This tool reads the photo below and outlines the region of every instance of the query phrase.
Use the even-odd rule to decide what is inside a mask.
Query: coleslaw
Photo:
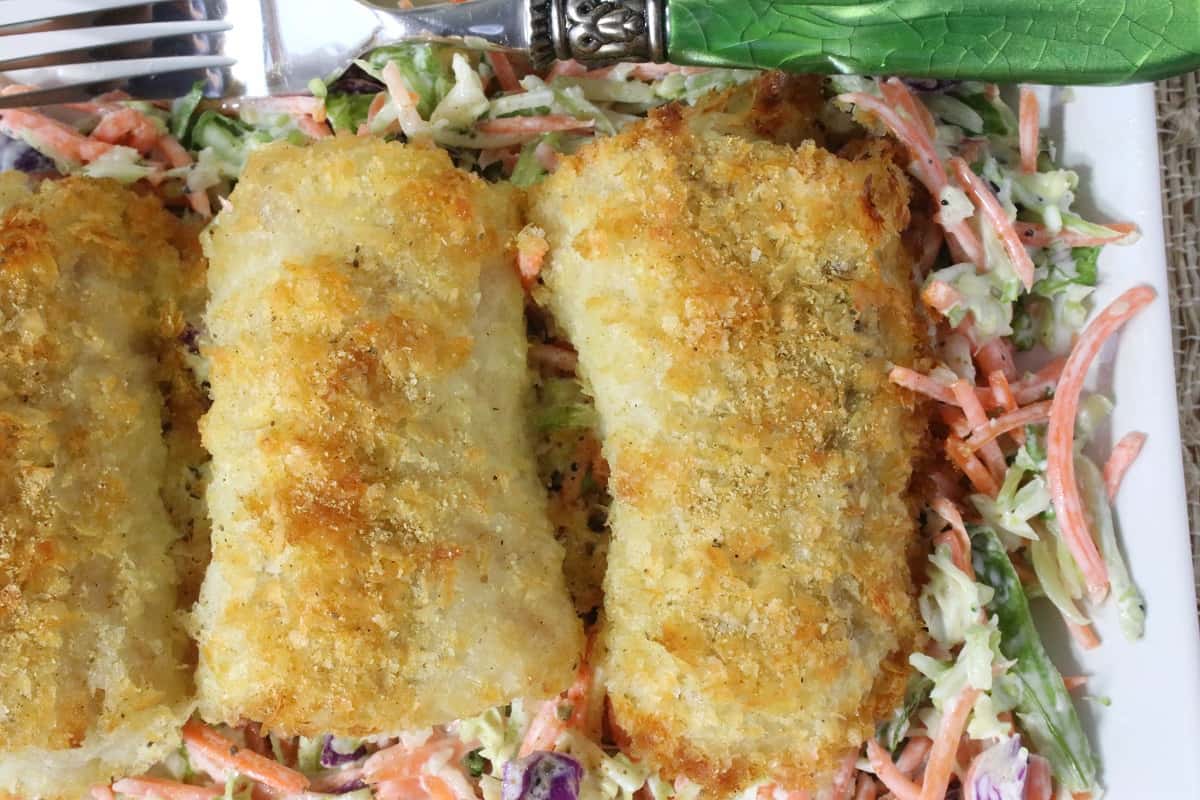
[[[1055,163],[1054,144],[1039,133],[1037,95],[1022,87],[1015,110],[993,85],[838,76],[827,81],[828,112],[901,142],[929,213],[916,275],[932,332],[933,367],[924,372],[895,366],[892,381],[930,400],[939,462],[929,476],[923,523],[931,549],[918,602],[930,643],[910,660],[913,672],[905,699],[852,764],[830,766],[834,783],[818,792],[766,783],[747,788],[741,798],[873,798],[887,792],[901,800],[961,797],[995,800],[1097,797],[1099,769],[1071,696],[1086,680],[1061,674],[1048,657],[1029,611],[1031,601],[1050,604],[1081,648],[1100,646],[1088,610],[1103,602],[1115,603],[1123,635],[1136,640],[1144,631],[1145,606],[1120,551],[1110,503],[1145,437],[1130,432],[1102,465],[1082,451],[1112,402],[1083,390],[1083,380],[1100,347],[1155,296],[1147,287],[1131,289],[1088,321],[1102,247],[1136,241],[1134,225],[1087,222],[1073,210],[1080,175]],[[334,81],[313,81],[310,96],[213,104],[195,92],[168,105],[136,102],[115,94],[69,108],[65,119],[24,110],[0,112],[0,166],[46,175],[79,173],[142,185],[204,217],[231,188],[252,150],[279,139],[299,143],[338,134],[397,137],[447,148],[461,167],[527,187],[554,169],[558,159],[599,136],[611,135],[665,102],[688,102],[752,79],[756,72],[622,64],[594,71],[565,61],[538,75],[503,54],[466,52],[431,43],[378,49]],[[692,800],[701,790],[684,780],[670,783],[624,754],[603,733],[603,682],[585,658],[575,686],[550,701],[521,700],[439,728],[360,740],[276,736],[251,723],[235,728],[187,724],[181,751],[148,774],[94,789],[94,798],[301,798],[482,800]],[[538,377],[534,426],[555,522],[583,586],[603,575],[608,494],[592,404],[574,377],[574,353],[537,309],[531,311],[531,355]],[[536,232],[518,245],[522,279],[532,285],[546,251]],[[577,608],[590,620],[601,599],[596,591],[576,591]],[[1016,354],[1028,351],[1042,367],[1023,372]]]

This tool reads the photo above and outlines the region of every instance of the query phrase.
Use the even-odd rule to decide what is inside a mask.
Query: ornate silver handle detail
[[[591,65],[624,61],[650,61],[661,62],[666,60],[666,25],[663,0],[536,0],[532,5],[532,52],[535,62],[544,63],[554,59],[572,59]]]

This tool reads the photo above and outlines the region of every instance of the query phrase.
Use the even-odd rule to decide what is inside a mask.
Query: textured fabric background
[[[1197,584],[1200,588],[1200,71],[1159,83],[1157,93],[1165,213],[1165,223],[1173,302],[1172,313],[1184,462]]]

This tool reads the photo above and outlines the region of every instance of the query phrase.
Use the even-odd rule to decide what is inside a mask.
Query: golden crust
[[[551,242],[542,296],[579,352],[580,373],[595,398],[614,499],[601,645],[613,717],[634,754],[672,776],[683,775],[715,791],[730,791],[771,776],[795,787],[812,786],[841,753],[858,746],[904,690],[901,665],[919,630],[908,558],[916,533],[907,487],[924,426],[911,401],[887,382],[887,363],[912,363],[918,349],[908,263],[899,238],[907,223],[907,180],[886,158],[846,161],[807,143],[797,149],[717,135],[690,115],[668,107],[651,120],[564,159],[555,174],[530,192],[530,216]]]
[[[475,713],[518,696],[549,696],[568,685],[583,639],[562,579],[562,550],[553,539],[524,428],[523,409],[528,388],[521,292],[506,245],[520,222],[517,197],[454,168],[445,152],[349,137],[301,149],[278,144],[256,152],[207,241],[212,299],[207,313],[213,406],[201,424],[204,440],[214,457],[209,497],[215,551],[198,606],[201,713],[212,721],[258,720],[288,733],[360,735],[420,727]]]
[[[3,187],[7,209],[0,218],[0,788],[30,797],[81,796],[89,784],[146,768],[178,743],[177,728],[189,713],[192,691],[186,636],[176,609],[177,574],[170,552],[178,536],[159,496],[168,455],[162,438],[163,402],[157,387],[164,372],[158,355],[169,346],[181,283],[199,269],[194,237],[153,198],[139,197],[111,182],[76,179],[45,183],[31,195],[9,178]]]

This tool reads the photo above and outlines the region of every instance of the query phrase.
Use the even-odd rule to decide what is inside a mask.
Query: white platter
[[[1143,238],[1131,247],[1106,247],[1101,259],[1097,308],[1135,284],[1150,284],[1160,293],[1157,301],[1131,322],[1100,356],[1091,376],[1094,386],[1111,394],[1116,403],[1109,428],[1098,436],[1096,455],[1106,455],[1113,442],[1130,430],[1148,433],[1147,445],[1125,479],[1116,504],[1120,534],[1135,579],[1145,594],[1147,606],[1146,636],[1136,644],[1124,640],[1108,608],[1097,615],[1102,647],[1087,654],[1068,646],[1062,625],[1045,614],[1039,619],[1056,660],[1067,673],[1072,662],[1090,678],[1086,693],[1112,699],[1108,708],[1085,699],[1079,703],[1098,751],[1108,800],[1167,800],[1200,798],[1200,647],[1177,414],[1153,86],[1072,89],[1073,100],[1061,105],[1062,89],[1042,92],[1044,120],[1059,147],[1059,163],[1080,172],[1083,198],[1076,205],[1088,219],[1137,222]]]

